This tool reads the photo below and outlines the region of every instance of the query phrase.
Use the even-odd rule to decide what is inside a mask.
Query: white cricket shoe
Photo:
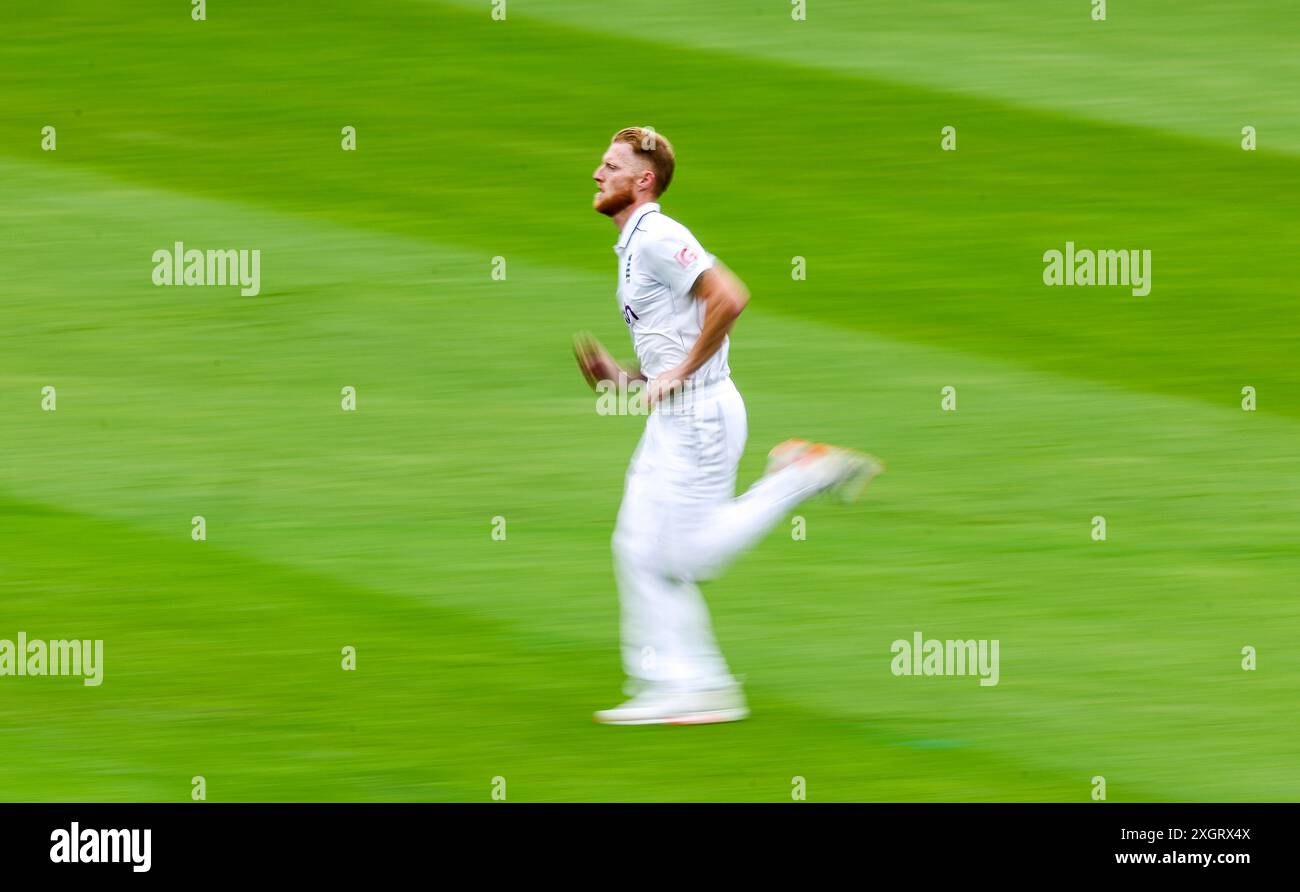
[[[884,463],[871,455],[854,450],[792,438],[779,444],[770,451],[766,474],[773,474],[797,463],[819,476],[822,490],[830,490],[836,498],[846,503],[855,501],[874,478],[884,471]]]
[[[620,706],[596,712],[594,718],[597,723],[616,725],[672,724],[677,725],[719,723],[743,720],[750,714],[739,685],[719,690],[681,693],[651,689],[643,691]]]

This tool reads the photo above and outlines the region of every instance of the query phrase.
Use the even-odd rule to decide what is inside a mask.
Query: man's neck
[[[618,232],[622,232],[628,220],[643,206],[654,199],[644,198],[628,206],[617,213],[611,218],[615,225]]]

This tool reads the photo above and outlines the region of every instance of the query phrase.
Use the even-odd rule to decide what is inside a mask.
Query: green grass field
[[[0,150],[0,638],[103,638],[105,682],[0,676],[0,800],[187,800],[199,774],[212,801],[489,800],[494,776],[506,778],[509,800],[789,800],[792,777],[806,777],[809,800],[1090,800],[1094,775],[1106,777],[1108,801],[1299,799],[1300,316],[1295,269],[1300,226],[1300,23],[1286,0],[1111,3],[1107,22],[1090,21],[1090,3],[812,1],[802,23],[783,0],[510,1],[507,21],[492,21],[489,1],[286,4],[212,1],[202,23],[179,0],[118,4],[55,1],[5,12]],[[890,467],[859,505],[806,504],[807,541],[782,526],[707,592],[723,651],[747,683],[753,719],[709,728],[606,728],[589,715],[618,701],[621,676],[609,538],[641,418],[598,416],[569,350],[572,332],[589,328],[626,358],[631,348],[614,300],[613,226],[590,210],[592,170],[616,129],[648,123],[674,141],[680,166],[663,205],[746,280],[754,296],[734,335],[730,365],[750,413],[742,486],[760,475],[768,446],[795,434],[871,449]],[[1002,680],[894,677],[889,644],[918,630],[930,638],[998,638]],[[152,253],[179,240],[191,248],[260,248],[262,291],[151,285]],[[1042,254],[1070,240],[1081,247],[1152,250],[1153,289],[1045,287]],[[940,151],[940,129],[957,127],[958,151]],[[342,387],[356,387],[358,412],[340,410]],[[944,386],[957,388],[957,412],[939,410]],[[340,150],[343,126],[357,127],[357,151]],[[1259,150],[1241,150],[1245,125],[1258,127]],[[357,671],[340,669],[343,646],[357,647]],[[1258,411],[1242,411],[1242,387],[1257,388]],[[207,541],[191,540],[192,516],[206,517]],[[57,151],[41,151],[44,126],[57,127]],[[791,279],[792,257],[807,258],[807,281]],[[1093,516],[1107,518],[1107,541],[1092,541]],[[57,411],[41,411],[45,386],[57,388]],[[1241,669],[1244,646],[1257,648],[1258,669]]]

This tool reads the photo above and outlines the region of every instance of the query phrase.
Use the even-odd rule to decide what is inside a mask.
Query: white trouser
[[[631,681],[684,691],[715,689],[735,683],[714,639],[709,612],[696,582],[715,577],[740,553],[753,545],[801,501],[818,492],[818,478],[797,464],[760,480],[739,498],[734,498],[737,469],[748,436],[744,401],[729,378],[694,391],[675,408],[658,407],[651,413],[629,469],[612,544],[620,593],[622,651],[625,670]]]

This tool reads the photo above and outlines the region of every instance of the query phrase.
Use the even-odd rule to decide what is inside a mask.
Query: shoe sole
[[[734,722],[747,718],[750,712],[746,707],[721,710],[713,710],[701,712],[648,718],[620,720],[610,720],[594,717],[595,723],[617,726],[628,726],[661,724],[676,725],[695,725]]]
[[[737,709],[717,710],[678,717],[667,723],[675,725],[691,725],[736,722],[748,718],[749,712],[747,708],[735,708]]]

